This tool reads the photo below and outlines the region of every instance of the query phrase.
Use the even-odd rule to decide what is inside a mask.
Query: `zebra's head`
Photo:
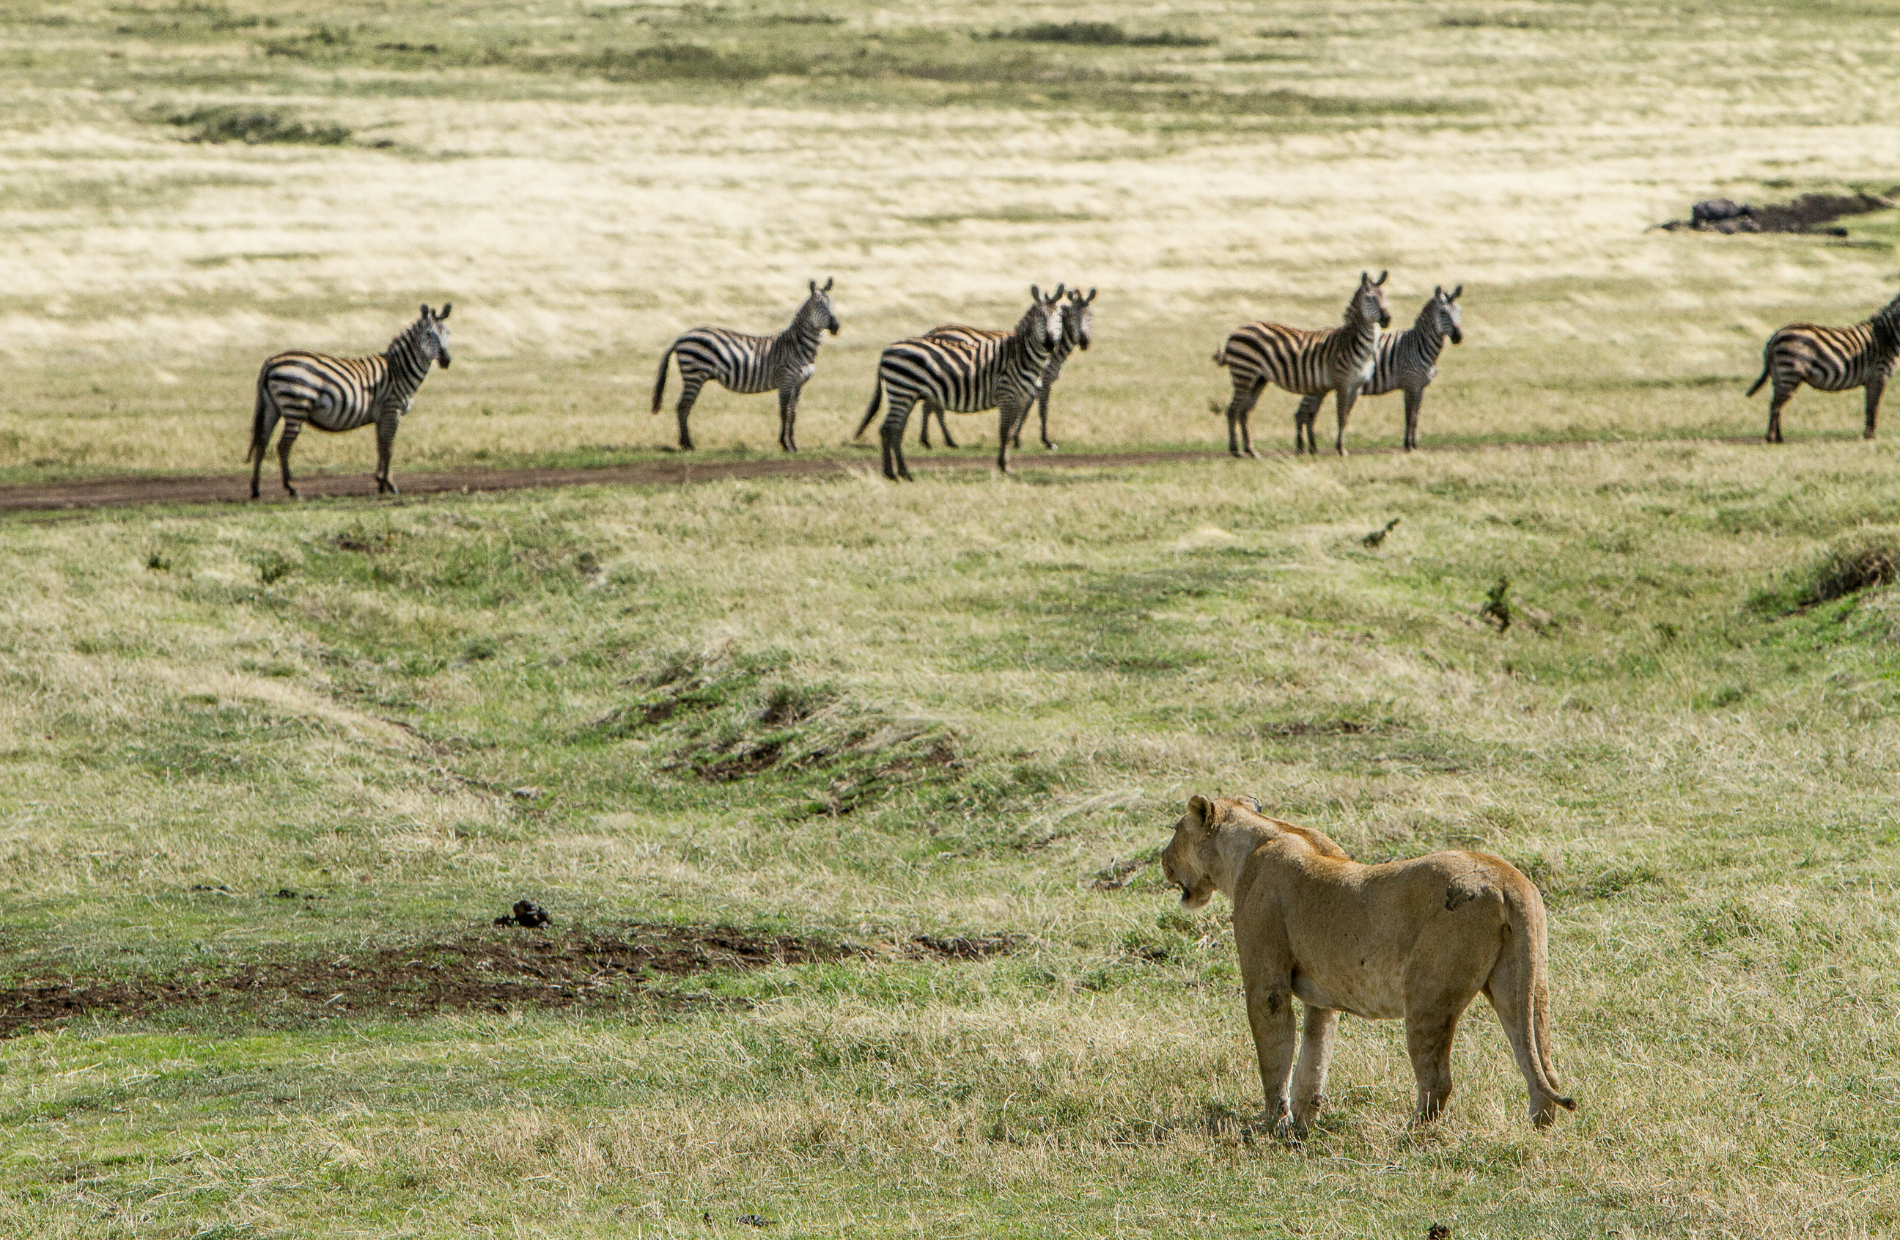
[[[1381,328],[1390,326],[1391,317],[1386,301],[1383,287],[1389,273],[1383,270],[1377,280],[1373,280],[1367,272],[1363,272],[1359,286],[1348,309],[1348,320],[1356,318],[1361,322],[1376,322]]]
[[[1040,293],[1038,286],[1031,285],[1032,304],[1018,324],[1017,333],[1043,354],[1053,353],[1064,329],[1061,307],[1066,287],[1059,284],[1054,292],[1046,297]]]
[[[1462,343],[1461,310],[1455,303],[1462,293],[1462,284],[1448,294],[1439,286],[1435,287],[1434,294],[1421,312],[1416,327],[1426,333],[1439,337],[1448,336],[1454,345]]]
[[[809,281],[810,293],[800,312],[801,321],[807,325],[814,335],[821,330],[827,330],[835,336],[838,332],[840,325],[834,311],[830,293],[833,286],[833,278],[828,278],[825,286],[821,289],[814,280]]]
[[[1072,347],[1087,351],[1092,339],[1092,312],[1091,305],[1096,295],[1096,289],[1091,289],[1085,297],[1078,288],[1069,292],[1067,301],[1062,308],[1062,325],[1063,337]]]
[[[452,303],[445,303],[439,312],[434,311],[425,303],[420,306],[420,316],[411,331],[421,354],[437,362],[445,369],[449,368],[451,359],[445,322],[452,308]]]

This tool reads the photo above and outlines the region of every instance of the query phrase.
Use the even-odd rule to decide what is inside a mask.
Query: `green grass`
[[[1891,450],[1856,442],[1787,447],[1625,447],[1480,455],[1026,474],[1021,481],[734,483],[667,492],[604,491],[10,522],[7,569],[25,601],[7,615],[0,801],[10,882],[4,970],[20,979],[215,979],[256,961],[355,961],[384,946],[535,933],[477,928],[523,894],[552,908],[560,931],[658,919],[899,944],[915,933],[1021,935],[1016,950],[981,963],[908,962],[889,956],[690,978],[570,1010],[339,1016],[316,995],[105,1017],[0,1042],[0,1100],[13,1136],[0,1217],[69,1234],[441,1234],[558,1227],[566,1235],[685,1231],[755,1212],[798,1234],[1270,1228],[1324,1216],[1351,1234],[1657,1234],[1881,1230],[1892,1217],[1893,976],[1883,928],[1894,857],[1895,608],[1878,585],[1789,611],[1758,599],[1808,579],[1843,529],[1874,546],[1895,500]],[[1496,1025],[1475,1015],[1461,1038],[1452,1116],[1431,1133],[1406,1128],[1410,1082],[1396,1027],[1349,1021],[1330,1116],[1305,1148],[1280,1147],[1241,1124],[1258,1104],[1230,939],[1217,910],[1187,919],[1147,860],[1188,792],[1250,792],[1371,861],[1455,845],[1497,850],[1539,880],[1551,907],[1559,1066],[1582,1106],[1548,1135],[1530,1131]],[[1501,636],[1477,614],[1501,575],[1518,621]]]

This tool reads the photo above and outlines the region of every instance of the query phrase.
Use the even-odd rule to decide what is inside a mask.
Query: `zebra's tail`
[[[247,464],[262,460],[266,454],[269,430],[267,415],[270,398],[265,381],[270,367],[266,364],[258,375],[251,444],[245,460]]]
[[[854,433],[853,439],[861,437],[876,415],[881,405],[885,389],[880,375],[865,416]]]
[[[1228,365],[1228,360],[1226,354],[1226,347],[1224,343],[1222,348],[1216,351],[1212,358],[1212,360],[1215,365],[1224,367]]]
[[[1753,397],[1769,379],[1772,367],[1772,361],[1771,350],[1764,348],[1764,364],[1762,374],[1746,393],[1746,397]]]
[[[668,373],[668,364],[678,346],[677,340],[664,353],[660,361],[652,401],[651,415],[659,415]]]

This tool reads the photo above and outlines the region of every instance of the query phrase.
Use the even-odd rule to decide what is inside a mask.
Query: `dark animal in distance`
[[[1830,392],[1865,388],[1865,418],[1863,438],[1875,439],[1878,410],[1882,394],[1900,353],[1900,295],[1869,319],[1847,328],[1834,328],[1803,323],[1787,324],[1776,331],[1763,346],[1763,372],[1746,394],[1751,397],[1772,379],[1771,405],[1765,438],[1768,443],[1782,443],[1781,411],[1802,383]]]
[[[654,388],[651,413],[657,416],[662,403],[669,359],[677,355],[683,388],[677,406],[679,448],[694,449],[688,426],[689,415],[704,385],[711,380],[738,394],[754,394],[777,390],[780,416],[779,446],[786,451],[795,451],[795,420],[800,392],[815,370],[815,359],[823,331],[836,335],[840,326],[834,312],[830,292],[834,283],[830,278],[822,289],[810,280],[808,296],[785,330],[769,336],[748,335],[717,327],[695,328],[677,337],[661,358]]]
[[[1341,328],[1315,331],[1262,322],[1246,324],[1231,334],[1212,360],[1229,369],[1234,391],[1226,410],[1231,455],[1254,457],[1248,422],[1254,405],[1268,381],[1300,396],[1335,394],[1338,424],[1336,451],[1344,456],[1343,432],[1355,400],[1373,375],[1380,330],[1391,322],[1382,287],[1388,275],[1384,271],[1376,281],[1364,272],[1345,312]]]
[[[284,490],[296,498],[288,463],[291,450],[305,422],[327,432],[345,432],[374,422],[377,428],[378,464],[375,475],[379,493],[398,493],[389,473],[395,433],[434,361],[448,369],[451,362],[445,323],[453,306],[446,302],[439,313],[423,303],[418,319],[396,336],[383,354],[348,359],[300,350],[276,354],[265,361],[257,379],[252,439],[246,462],[252,463],[251,498],[258,499],[261,470],[271,435],[281,418],[284,428],[277,447]]]

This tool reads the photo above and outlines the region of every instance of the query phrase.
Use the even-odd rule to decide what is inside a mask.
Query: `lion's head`
[[[1207,869],[1205,847],[1211,839],[1216,807],[1206,798],[1198,795],[1190,799],[1186,812],[1176,823],[1174,835],[1162,854],[1164,881],[1182,889],[1182,904],[1186,909],[1199,910],[1210,901],[1217,887]]]

